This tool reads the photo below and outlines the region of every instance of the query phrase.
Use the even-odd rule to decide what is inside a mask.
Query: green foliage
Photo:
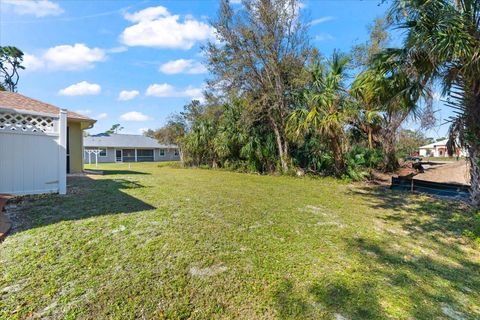
[[[472,203],[480,207],[480,168],[478,161],[480,154],[480,81],[478,76],[480,72],[480,22],[480,2],[475,0],[442,0],[428,1],[406,0],[394,0],[391,10],[390,16],[396,25],[405,31],[404,48],[397,50],[395,54],[404,56],[405,64],[413,75],[421,82],[438,82],[443,88],[443,94],[448,97],[447,104],[454,109],[448,147],[450,154],[458,146],[466,147],[469,151]]]
[[[377,169],[381,164],[383,160],[383,153],[381,149],[371,149],[357,145],[357,146],[352,147],[350,151],[346,155],[346,175],[353,180],[357,181],[362,180],[370,176],[371,169]]]
[[[24,53],[19,49],[15,47],[11,46],[0,46],[0,75],[3,79],[3,82],[0,82],[0,91],[7,91],[16,92],[19,79],[19,75],[18,71],[26,68],[22,65]]]
[[[125,128],[123,127],[119,124],[113,124],[111,128],[105,131],[104,134],[108,135],[113,134],[119,134],[117,133]]]
[[[429,144],[429,139],[425,137],[424,133],[418,130],[402,129],[398,135],[397,146],[397,151],[399,156],[402,157],[413,154],[418,151],[418,148],[423,145]]]

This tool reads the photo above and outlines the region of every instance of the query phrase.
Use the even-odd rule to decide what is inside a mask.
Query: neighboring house
[[[66,173],[80,173],[83,169],[83,130],[92,127],[96,121],[82,115],[12,92],[0,91],[0,193],[17,195],[55,192],[66,193]]]
[[[141,135],[119,134],[102,134],[98,135],[85,137],[84,142],[84,163],[95,163],[97,157],[99,163],[130,162],[176,161],[180,159],[178,146],[174,145],[161,144],[155,139]],[[96,151],[95,153],[91,151]]]
[[[419,147],[419,154],[420,156],[429,157],[448,157],[447,144],[447,139],[439,141],[423,146]],[[461,156],[461,157],[465,156],[465,151],[463,150],[458,150],[456,155],[454,156]]]

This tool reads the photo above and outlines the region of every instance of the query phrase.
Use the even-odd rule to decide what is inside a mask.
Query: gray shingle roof
[[[179,148],[175,145],[167,144],[160,144],[157,140],[141,135],[117,134],[113,134],[107,135],[101,134],[103,135],[90,136],[84,137],[84,147],[111,147],[134,148]]]

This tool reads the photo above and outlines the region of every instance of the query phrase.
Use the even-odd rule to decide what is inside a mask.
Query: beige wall
[[[81,127],[81,123],[79,122],[68,121],[69,133],[69,140],[70,162],[70,173],[78,173],[82,172],[83,168],[83,131]]]

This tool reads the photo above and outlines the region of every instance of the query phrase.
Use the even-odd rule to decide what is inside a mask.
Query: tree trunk
[[[471,186],[470,190],[471,196],[471,201],[474,206],[480,207],[480,144],[475,144],[468,148],[469,153],[470,171],[470,182]]]
[[[396,136],[395,131],[389,130],[388,129],[385,133],[384,146],[384,159],[385,171],[388,172],[392,172],[396,171],[399,167],[398,158],[397,160],[395,144],[396,140]]]
[[[372,130],[371,126],[368,126],[368,146],[371,151],[373,148],[373,143]]]
[[[470,167],[470,182],[471,186],[470,190],[471,196],[471,201],[473,205],[480,208],[480,80],[474,80],[472,87],[472,98],[467,100],[466,127],[466,137],[468,148]]]
[[[278,151],[281,164],[282,170],[284,173],[288,171],[288,145],[286,141],[283,141],[282,136],[279,129],[277,124],[271,115],[269,113],[269,119],[273,128],[276,140],[277,146]]]
[[[335,169],[335,175],[340,176],[344,173],[345,167],[341,143],[338,137],[333,137],[332,140],[332,147],[334,155]]]

